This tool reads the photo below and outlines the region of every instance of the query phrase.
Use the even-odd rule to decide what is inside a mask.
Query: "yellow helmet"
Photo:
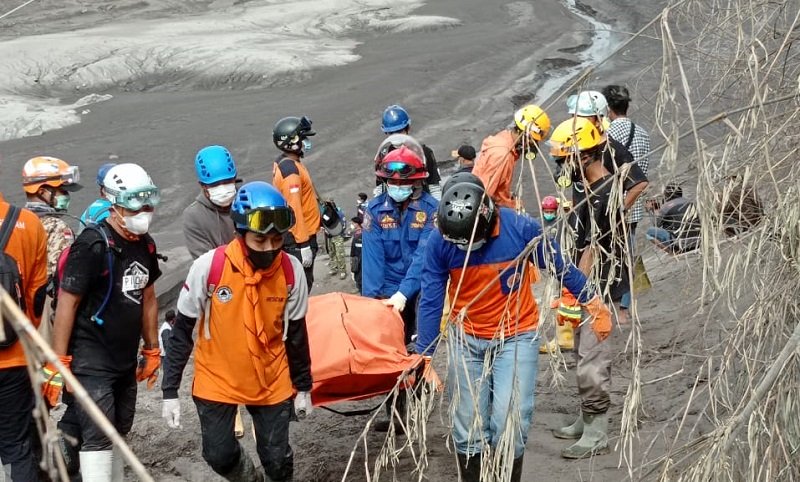
[[[77,166],[72,166],[63,160],[51,157],[44,156],[40,156],[28,160],[23,167],[22,172],[22,178],[23,188],[26,193],[35,194],[41,187],[45,185],[70,191],[80,189],[79,180],[79,170]]]
[[[579,117],[574,117],[564,121],[556,127],[550,139],[551,150],[551,154],[556,155],[554,151],[561,153],[558,157],[563,157],[575,151],[581,152],[593,149],[603,144],[606,140],[605,135],[601,133],[592,121],[587,118]]]
[[[542,141],[547,135],[551,126],[551,122],[549,117],[539,105],[529,104],[516,111],[514,115],[515,125],[522,131],[528,133],[531,138],[536,141]]]

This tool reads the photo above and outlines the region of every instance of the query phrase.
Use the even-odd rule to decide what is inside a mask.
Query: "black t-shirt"
[[[93,229],[85,229],[70,248],[60,285],[65,291],[83,296],[77,311],[69,346],[69,354],[73,356],[72,371],[81,374],[100,374],[128,372],[135,368],[142,325],[144,288],[151,286],[161,274],[156,256],[155,244],[148,234],[135,241],[128,241],[117,233],[104,221],[100,226],[104,229],[112,244],[113,268],[113,284],[109,301],[99,317],[105,321],[100,325],[91,319],[104,300],[108,287],[108,261],[107,249],[100,233]]]
[[[618,301],[629,289],[628,273],[629,263],[625,256],[626,243],[622,223],[621,206],[614,207],[619,212],[615,217],[617,222],[613,226],[609,208],[612,201],[611,193],[613,182],[608,182],[613,176],[607,176],[592,183],[589,188],[589,201],[576,209],[576,246],[579,251],[586,248],[594,241],[599,245],[600,249],[595,251],[595,255],[600,257],[595,260],[595,265],[600,267],[599,280],[599,288],[607,300]]]
[[[624,145],[611,138],[608,138],[606,147],[603,152],[603,164],[606,170],[612,174],[617,172],[617,169],[625,164],[634,163],[628,175],[623,181],[623,187],[626,192],[637,184],[648,179],[641,170],[630,152],[626,149]],[[573,186],[573,203],[576,205],[584,199],[584,187],[579,173],[574,173]]]

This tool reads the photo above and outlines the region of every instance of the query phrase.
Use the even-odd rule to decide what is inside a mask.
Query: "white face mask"
[[[123,217],[125,229],[135,235],[142,235],[148,232],[153,213],[151,212],[141,212],[133,216],[125,216]]]
[[[228,184],[223,184],[207,188],[209,200],[214,204],[221,207],[227,207],[231,205],[236,193],[236,188],[234,183],[230,183]]]

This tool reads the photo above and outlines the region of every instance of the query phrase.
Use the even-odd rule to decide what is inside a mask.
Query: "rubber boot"
[[[584,427],[583,434],[577,442],[561,451],[562,457],[570,459],[580,459],[602,454],[608,453],[608,439],[607,435],[608,417],[606,413],[598,414],[591,414],[583,413],[583,419]]]
[[[559,348],[563,351],[572,351],[574,348],[574,339],[573,328],[570,323],[565,323],[562,325],[556,325],[557,332],[557,337]]]
[[[113,450],[105,450],[103,451],[81,451],[79,454],[82,478],[83,482],[112,482]]]
[[[584,428],[584,422],[583,415],[579,414],[574,422],[567,426],[552,430],[553,436],[560,439],[580,439],[583,434]]]
[[[113,482],[124,482],[124,473],[125,461],[120,449],[115,446],[112,450],[112,478]]]
[[[243,449],[241,449],[239,460],[232,470],[223,476],[227,480],[233,482],[263,482],[266,480],[266,476],[262,468],[256,468],[252,460]]]
[[[481,456],[477,455],[470,457],[464,454],[457,454],[460,476],[460,482],[480,482],[481,462]]]
[[[390,421],[394,422],[394,427],[396,435],[403,435],[404,433],[403,426],[395,417],[391,406],[392,400],[388,400],[385,407],[386,408],[387,420],[382,420],[375,423],[374,428],[375,432],[384,433],[388,432]],[[401,390],[396,397],[395,408],[402,418],[405,416],[407,404],[406,401],[407,394],[405,390]]]
[[[514,459],[512,469],[511,477],[509,482],[521,482],[523,462],[524,454],[523,455]]]

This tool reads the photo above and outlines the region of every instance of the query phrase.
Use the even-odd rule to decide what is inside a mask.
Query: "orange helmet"
[[[383,158],[376,172],[376,176],[385,179],[392,179],[415,180],[424,179],[428,177],[424,161],[413,151],[406,146],[402,146],[387,153]]]
[[[69,191],[75,191],[81,188],[79,184],[79,170],[77,166],[72,166],[63,160],[56,158],[44,156],[40,156],[28,160],[23,167],[22,172],[22,181],[24,191],[29,194],[34,194],[44,185],[56,188],[60,188]]]

